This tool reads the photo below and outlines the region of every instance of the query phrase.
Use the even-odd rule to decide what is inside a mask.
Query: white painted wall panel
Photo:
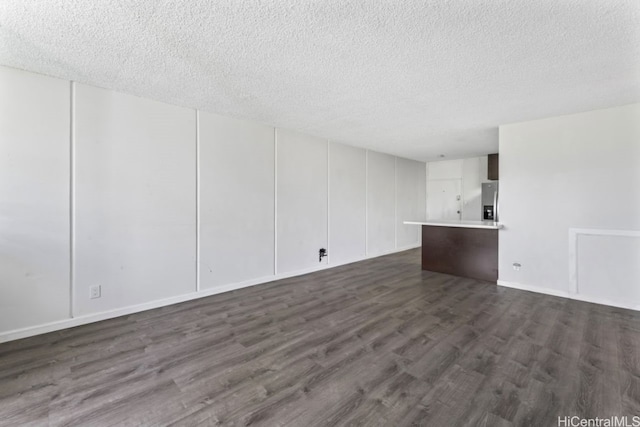
[[[623,301],[629,305],[640,306],[640,252],[640,236],[585,235],[577,235],[577,244],[576,268],[577,276],[577,288],[578,294],[590,299],[617,302]]]
[[[406,225],[402,222],[409,220],[424,220],[426,213],[425,203],[426,195],[426,178],[425,163],[417,161],[401,158],[397,158],[397,183],[396,187],[397,195],[396,199],[397,203],[396,225],[397,229],[397,248],[399,249],[417,245],[421,240],[421,227],[413,225]]]
[[[367,175],[367,212],[368,224],[367,253],[370,256],[395,250],[396,201],[395,186],[395,157],[390,155],[375,152],[367,151],[368,170]]]
[[[509,125],[500,127],[500,220],[506,226],[499,234],[499,275],[501,281],[538,289],[564,293],[570,292],[569,275],[570,265],[568,237],[569,228],[611,230],[640,230],[640,103],[626,106]],[[591,290],[590,294],[606,296],[605,289],[613,282],[601,281],[602,293]],[[626,302],[619,293],[609,295],[623,306]],[[614,257],[617,252],[603,250],[600,255],[605,258]],[[518,272],[511,267],[514,261],[523,265]]]
[[[274,275],[274,162],[274,128],[252,122],[228,118],[200,111],[199,132],[200,250],[200,276],[201,288],[207,288]]]
[[[195,111],[140,98],[78,84],[75,93],[75,282],[75,304],[78,315],[122,307],[195,291],[196,260],[195,256],[196,240],[196,136]],[[89,288],[97,284],[102,285],[102,298],[89,300]]]
[[[327,141],[292,131],[277,129],[276,135],[277,149],[277,271],[278,274],[316,267],[326,263],[326,258],[320,263],[318,257],[318,249],[327,247],[328,228],[327,207],[328,196],[327,175]]]
[[[8,68],[0,67],[0,332],[36,325],[69,317],[69,277],[70,229],[69,224],[70,82]]]
[[[327,266],[327,259],[318,263],[318,249],[331,243],[329,260],[336,264],[386,252],[396,249],[396,232],[401,243],[413,241],[412,231],[403,236],[397,213],[413,217],[424,193],[424,168],[421,182],[417,182],[419,162],[399,160],[399,191],[396,195],[396,159],[392,156],[337,144],[328,145],[327,141],[287,130],[278,130],[276,144],[272,127],[202,113],[200,125],[200,159],[197,163],[196,111],[78,84],[72,98],[71,83],[0,66],[0,342],[102,319],[147,308],[221,291],[224,285],[268,280],[275,272],[284,275]],[[197,253],[198,242],[201,256],[201,293],[196,293]],[[90,300],[90,287],[100,284],[102,297]],[[200,212],[196,212],[197,167],[199,163]],[[201,229],[198,241],[196,221],[199,216]]]
[[[366,150],[336,143],[329,143],[329,217],[330,221],[329,232],[330,236],[329,259],[332,264],[338,264],[364,258],[366,254]]]

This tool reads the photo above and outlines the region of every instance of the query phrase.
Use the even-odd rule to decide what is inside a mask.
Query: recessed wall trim
[[[275,276],[279,275],[278,274],[278,133],[277,128],[274,128],[274,196],[274,262],[273,271]]]
[[[326,143],[327,173],[327,219],[326,217],[327,225],[327,231],[326,238],[327,246],[326,263],[329,264],[331,263],[331,253],[330,230],[331,206],[330,201],[331,197],[330,184],[330,178],[331,172],[330,165],[330,147],[331,143],[328,139]]]
[[[397,215],[398,209],[398,157],[394,155],[394,248],[398,248],[398,213]]]
[[[368,207],[369,199],[368,201],[369,187],[368,183],[369,173],[369,151],[368,148],[365,152],[365,238],[364,242],[365,246],[365,256],[369,256],[368,243],[369,228],[368,217],[368,211],[369,211]]]
[[[75,81],[70,81],[70,119],[69,124],[70,128],[70,132],[69,157],[70,155],[69,180],[69,246],[70,252],[69,263],[69,317],[75,318],[75,280],[74,276],[75,262],[75,175]]]
[[[640,237],[640,230],[627,230],[604,229],[569,228],[569,284],[570,282],[569,294],[577,295],[580,293],[578,275],[578,239],[580,235],[603,236],[639,237]]]
[[[195,109],[195,121],[196,125],[195,138],[195,152],[196,156],[195,163],[195,179],[196,203],[195,216],[196,214],[195,222],[196,226],[195,233],[195,238],[196,246],[195,253],[196,261],[195,259],[196,277],[196,291],[201,291],[200,256],[200,234],[201,226],[200,221],[201,215],[200,210],[201,206],[200,199],[200,184],[201,180],[200,173],[200,111]]]

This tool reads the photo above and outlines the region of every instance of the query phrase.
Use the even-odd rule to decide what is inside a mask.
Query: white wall
[[[0,67],[0,332],[62,319],[69,316],[70,305],[69,274],[69,213],[70,145],[69,140],[70,82]]]
[[[424,217],[424,164],[334,143],[291,131],[174,106],[93,87],[69,82],[0,67],[0,204],[0,342],[87,323],[248,286],[419,245],[419,228],[404,227],[400,221]],[[102,297],[91,300],[89,289],[100,284]],[[330,257],[318,263],[318,248],[327,247]]]
[[[74,313],[79,315],[119,308],[195,291],[196,257],[196,214],[196,128],[195,111],[76,83],[74,112],[74,224]],[[89,300],[90,286],[102,285],[102,297]]]
[[[458,159],[456,160],[447,160],[431,162],[427,162],[427,180],[430,181],[434,180],[457,179],[462,179],[463,175],[463,159]]]
[[[364,258],[366,254],[366,150],[337,143],[329,143],[329,226],[330,234],[329,238],[331,250],[328,257],[331,263],[338,264]]]
[[[199,112],[199,184],[200,200],[199,204],[200,240],[200,287],[209,288],[273,275],[275,258],[274,239],[275,168],[274,128],[252,122],[228,118],[204,112]]]
[[[427,215],[429,219],[449,219],[482,220],[481,197],[482,183],[491,182],[487,178],[488,167],[487,162],[487,156],[432,162],[427,163]],[[455,199],[459,194],[460,200]],[[460,214],[455,213],[460,210]]]
[[[577,293],[591,299],[601,301],[633,303],[637,304],[640,300],[640,246],[640,232],[619,234],[617,230],[612,234],[599,233],[595,234],[578,233],[575,245],[576,252],[575,257],[569,257],[569,262],[574,264],[569,269],[575,271],[575,280],[570,285],[570,292],[576,288]]]
[[[482,183],[490,182],[487,177],[488,175],[488,156],[482,156],[480,157],[468,158],[463,160],[462,169],[462,196],[463,200],[462,209],[462,220],[482,220],[482,205],[481,201]]]
[[[276,133],[277,153],[277,202],[276,206],[277,218],[277,272],[282,273],[308,269],[326,263],[327,259],[319,260],[319,249],[323,248],[327,249],[328,233],[328,184],[327,141],[322,139],[287,130],[278,129]]]
[[[396,171],[397,185],[396,183],[397,199],[396,225],[397,233],[397,247],[400,248],[413,246],[421,242],[421,227],[406,225],[402,224],[406,219],[423,220],[425,213],[426,183],[425,178],[425,163],[407,159],[397,158]]]
[[[634,265],[638,266],[638,242],[640,226],[640,104],[508,125],[500,127],[500,219],[506,226],[500,233],[500,284],[525,288],[616,305],[640,308],[640,296],[636,289],[640,281],[637,268],[629,264],[629,253],[636,256]],[[514,261],[523,265],[518,272],[511,267]],[[619,273],[607,274],[603,269]],[[600,229],[594,237],[589,235]]]
[[[396,246],[396,188],[395,157],[388,155],[367,150],[367,251],[368,255],[382,254],[393,250]]]

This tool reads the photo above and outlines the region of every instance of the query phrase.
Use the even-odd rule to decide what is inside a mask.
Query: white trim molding
[[[520,284],[520,283],[498,280],[496,285],[503,287],[553,296],[590,303],[615,307],[637,311],[640,311],[640,304],[624,304],[619,302],[597,298],[593,298],[560,290],[535,286]]]
[[[568,265],[569,281],[566,291],[500,280],[497,281],[497,285],[505,287],[544,294],[597,304],[633,310],[640,311],[640,304],[627,301],[622,302],[587,296],[580,293],[578,273],[578,239],[580,235],[603,236],[640,237],[640,230],[595,229],[579,228],[569,228],[568,235],[568,250],[569,248]]]
[[[553,296],[566,298],[570,298],[569,292],[554,289],[528,285],[512,282],[502,280],[498,280],[497,283],[498,286],[506,287],[514,289],[532,292]]]
[[[201,207],[201,196],[200,157],[201,144],[200,135],[200,110],[196,109],[195,114],[196,127],[195,136],[195,152],[196,156],[195,163],[195,197],[196,201],[195,218],[196,228],[195,232],[196,254],[195,266],[196,272],[196,284],[195,288],[196,292],[201,291],[201,276],[200,267],[201,241],[200,237],[201,223],[201,215],[200,211]]]
[[[237,283],[203,289],[198,291],[136,305],[70,318],[0,333],[0,343],[65,329],[109,319],[175,304],[223,293],[248,287],[311,273],[382,256],[401,252],[419,247],[421,245],[415,245],[400,249],[339,263],[333,264],[322,264],[317,267],[253,279]]]
[[[75,124],[75,104],[76,82],[70,81],[70,101],[69,156],[70,165],[69,170],[69,317],[75,318],[76,308],[75,253],[76,246],[75,241],[76,234],[75,229],[75,193],[76,187],[75,183],[76,169],[76,147]]]
[[[576,228],[569,228],[569,279],[570,287],[569,293],[573,295],[579,295],[578,268],[578,237],[581,235],[604,236],[640,237],[640,231],[636,230],[594,229]]]

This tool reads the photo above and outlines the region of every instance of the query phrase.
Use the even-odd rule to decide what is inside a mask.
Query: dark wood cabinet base
[[[483,229],[454,227],[432,226],[422,225],[422,269],[437,272],[481,280],[496,282],[498,278],[498,229]]]

